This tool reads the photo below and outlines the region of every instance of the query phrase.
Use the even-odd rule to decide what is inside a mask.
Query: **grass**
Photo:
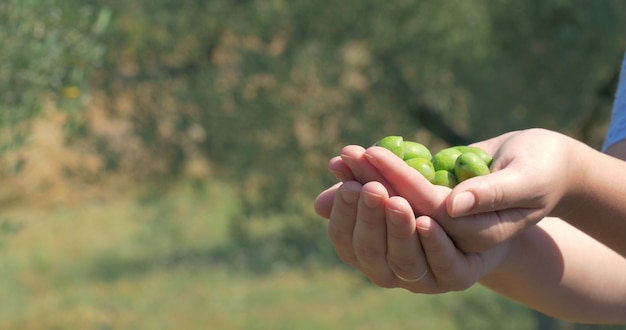
[[[502,299],[479,287],[464,292],[437,296],[416,295],[402,290],[385,290],[372,286],[358,274],[341,266],[279,267],[260,275],[210,258],[212,251],[229,245],[228,220],[238,206],[228,185],[212,184],[198,195],[190,185],[182,184],[162,194],[147,194],[134,192],[73,205],[30,208],[22,206],[3,210],[4,227],[10,228],[0,238],[0,291],[2,295],[0,314],[0,329],[345,329],[405,329],[467,329],[470,323],[484,329],[528,329],[533,327],[533,319],[528,311]]]

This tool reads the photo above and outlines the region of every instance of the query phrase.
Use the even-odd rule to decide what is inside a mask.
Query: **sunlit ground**
[[[3,302],[0,311],[0,329],[244,329],[261,328],[284,329],[326,329],[333,328],[376,329],[380,328],[463,329],[461,322],[474,322],[486,330],[507,322],[507,328],[531,329],[532,319],[527,311],[511,304],[504,304],[493,295],[480,288],[465,293],[440,296],[417,295],[401,290],[385,290],[374,287],[358,274],[340,266],[292,267],[284,265],[261,275],[213,258],[211,253],[228,243],[228,216],[236,205],[227,186],[216,183],[199,192],[188,183],[181,183],[159,197],[147,198],[142,190],[111,194],[77,204],[30,207],[25,203],[3,210],[0,287]],[[482,300],[477,309],[468,304],[473,299]]]

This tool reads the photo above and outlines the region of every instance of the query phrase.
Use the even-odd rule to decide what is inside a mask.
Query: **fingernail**
[[[366,152],[365,154],[364,154],[367,159],[370,163],[371,164],[374,166],[378,165],[377,164],[377,161],[375,157]]]
[[[349,180],[342,172],[334,170],[330,170],[330,171],[335,177],[341,181],[347,181]]]
[[[341,196],[344,202],[345,202],[349,204],[355,204],[359,197],[359,193],[358,192],[346,189],[341,192]]]
[[[363,197],[363,200],[366,206],[372,208],[376,207],[380,205],[381,196],[371,193],[365,193]]]
[[[416,227],[418,230],[419,237],[423,239],[429,239],[432,235],[431,231],[429,228],[421,227]]]
[[[460,216],[471,210],[475,206],[476,200],[474,194],[470,192],[466,191],[459,194],[453,199],[452,207],[450,216],[455,217]]]
[[[341,154],[340,155],[341,159],[345,161],[343,162],[351,162],[355,160],[354,157],[353,157],[347,154],[343,153]]]
[[[429,238],[431,235],[431,226],[433,225],[429,222],[434,221],[428,217],[424,216],[423,216],[416,218],[416,227],[419,234],[421,238]]]
[[[387,212],[387,215],[390,221],[395,225],[400,225],[404,222],[403,213],[399,210],[389,208]]]

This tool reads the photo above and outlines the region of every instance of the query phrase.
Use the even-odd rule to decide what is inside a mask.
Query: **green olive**
[[[464,153],[467,152],[472,152],[480,156],[488,167],[490,166],[493,159],[491,155],[484,150],[478,147],[470,146],[456,146],[452,148],[454,148]]]
[[[389,150],[398,156],[398,157],[403,158],[404,156],[404,142],[402,136],[386,136],[374,144],[375,146],[379,146]]]
[[[432,155],[428,148],[422,144],[417,142],[409,141],[404,141],[403,144],[404,155],[403,159],[406,160],[414,158],[424,158],[431,161]]]
[[[456,177],[453,173],[445,170],[439,170],[435,172],[434,178],[432,181],[433,184],[447,187],[452,188],[458,184]]]
[[[490,172],[489,168],[485,162],[480,156],[473,152],[465,152],[458,157],[456,161],[455,170],[455,175],[459,182],[462,182],[472,177],[484,175],[489,174]]]
[[[456,146],[443,149],[433,155],[427,147],[420,143],[411,141],[404,141],[403,136],[395,136],[393,135],[384,137],[374,144],[387,149],[402,159],[410,166],[418,171],[429,181],[434,184],[452,188],[457,184],[472,177],[489,174],[490,170],[489,167],[493,159],[486,151],[480,148],[472,146]]]
[[[435,176],[435,171],[433,166],[430,160],[423,158],[412,158],[405,161],[408,165],[415,169],[423,175],[428,181],[432,182]]]
[[[435,170],[444,170],[448,171],[453,172],[455,167],[456,162],[457,158],[463,153],[461,151],[455,148],[446,148],[438,152],[433,156],[432,161]]]

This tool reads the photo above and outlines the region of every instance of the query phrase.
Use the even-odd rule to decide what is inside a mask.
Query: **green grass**
[[[0,287],[2,306],[0,310],[0,329],[380,329],[469,329],[468,324],[483,329],[531,329],[534,321],[528,311],[479,287],[465,292],[436,296],[416,295],[403,290],[385,290],[373,286],[357,273],[339,265],[295,267],[287,264],[259,274],[214,258],[213,252],[229,246],[228,220],[239,207],[228,186],[214,183],[199,195],[188,184],[182,184],[163,194],[148,194],[135,192],[76,205],[35,209],[24,207],[5,210],[3,219],[16,230],[0,236]]]

